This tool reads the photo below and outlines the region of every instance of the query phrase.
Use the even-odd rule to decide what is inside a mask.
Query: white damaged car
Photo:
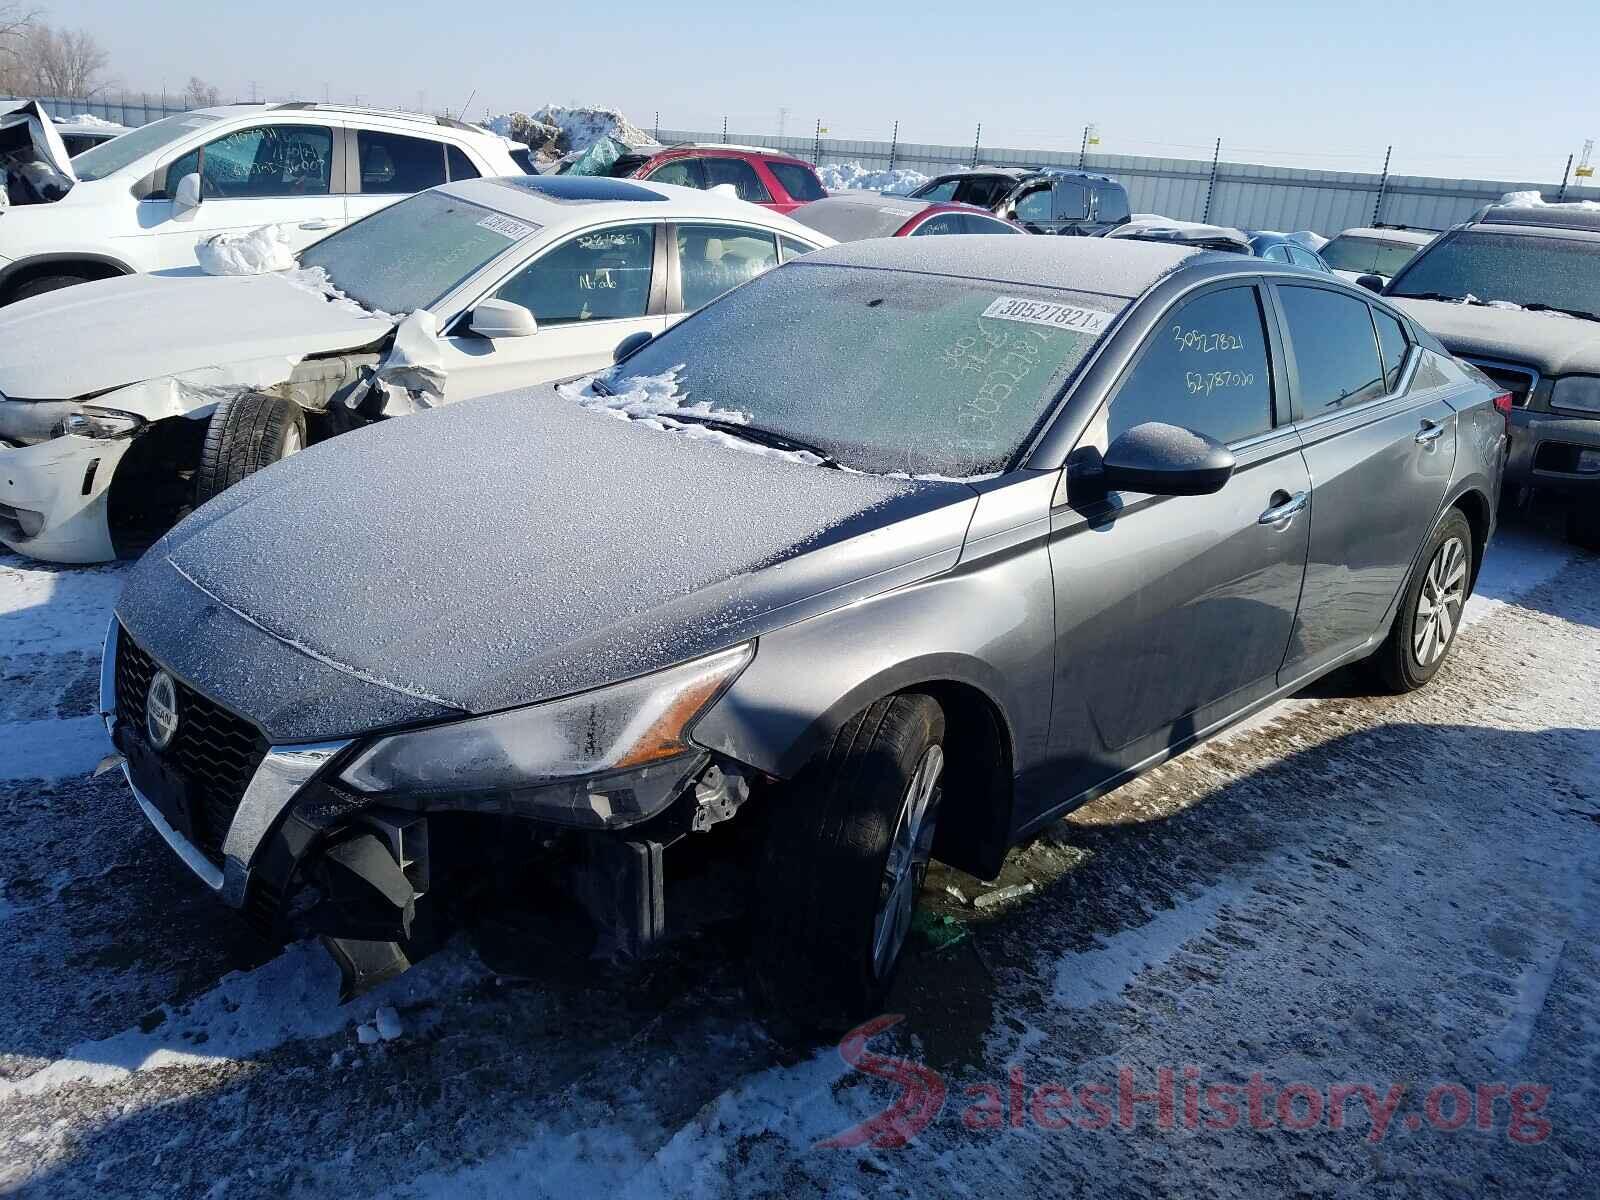
[[[247,276],[119,277],[44,295],[0,310],[0,543],[37,558],[76,563],[136,556],[189,509],[253,472],[311,443],[377,419],[596,370],[733,287],[788,259],[832,243],[829,238],[776,213],[716,192],[604,178],[521,176],[446,184],[382,210],[302,251],[293,270]]]

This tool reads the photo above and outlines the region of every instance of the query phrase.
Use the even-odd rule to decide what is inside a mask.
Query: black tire
[[[253,473],[283,459],[306,444],[305,412],[293,402],[255,392],[245,392],[221,400],[210,419],[195,479],[195,503],[197,507]]]
[[[755,880],[755,935],[750,963],[752,997],[780,1033],[836,1032],[877,1011],[890,986],[904,943],[902,933],[885,965],[875,951],[876,920],[887,895],[886,876],[893,840],[904,831],[899,822],[920,768],[931,763],[935,781],[927,806],[926,841],[930,846],[942,779],[944,713],[928,695],[908,693],[882,699],[846,723],[794,782],[772,797]],[[910,887],[910,907],[901,910],[908,929],[926,866],[926,856]]]
[[[1571,544],[1592,552],[1600,552],[1600,499],[1586,498],[1574,502],[1567,519],[1567,539]]]
[[[40,275],[26,280],[14,286],[7,297],[7,303],[13,303],[65,288],[88,282],[88,277],[71,273]]]
[[[1473,533],[1469,522],[1461,511],[1453,508],[1436,529],[1408,580],[1395,621],[1386,640],[1374,656],[1373,664],[1383,685],[1395,694],[1413,691],[1427,684],[1442,666],[1459,631],[1461,612],[1471,591],[1474,554]],[[1430,608],[1438,589],[1433,579],[1454,578],[1458,565],[1464,573],[1460,578],[1458,599],[1453,585],[1445,590],[1444,619],[1434,624],[1432,641],[1427,638],[1427,621],[1420,608],[1425,587],[1429,590]],[[1452,542],[1457,544],[1447,564],[1442,557]]]

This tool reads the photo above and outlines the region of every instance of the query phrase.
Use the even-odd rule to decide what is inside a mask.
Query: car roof
[[[1556,231],[1600,234],[1600,208],[1581,207],[1575,204],[1555,204],[1536,206],[1491,206],[1479,215],[1473,223],[1477,225],[1516,226],[1527,232],[1542,231]]]
[[[1376,226],[1378,227],[1360,227],[1343,230],[1336,236],[1365,240],[1377,240],[1422,246],[1433,240],[1438,231],[1393,227]]]
[[[499,143],[500,136],[480,126],[446,117],[441,117],[396,109],[386,109],[310,101],[283,101],[262,103],[240,103],[203,108],[186,115],[206,115],[224,119],[268,113],[292,114],[300,112],[319,113],[341,117],[414,125],[432,126],[437,129],[445,129],[470,137],[487,137]]]
[[[974,205],[945,202],[935,202],[898,195],[887,195],[867,190],[853,190],[835,193],[802,206],[790,214],[796,220],[842,241],[891,236],[920,214],[948,212],[969,213],[994,221],[1000,220],[988,210]]]
[[[541,226],[567,225],[580,216],[585,220],[605,220],[619,217],[734,220],[793,230],[814,241],[819,234],[768,209],[716,192],[666,184],[600,176],[544,175],[522,175],[455,181],[432,190],[448,193]]]
[[[720,143],[680,143],[657,149],[640,148],[636,153],[648,153],[653,158],[665,158],[688,157],[700,154],[747,159],[757,158],[765,160],[801,165],[814,172],[814,168],[810,162],[787,151],[748,145]]]
[[[1108,175],[1069,168],[1045,165],[1033,167],[980,167],[943,172],[931,177],[930,181],[975,177],[1004,177],[1019,181],[1041,177],[1055,177],[1100,183],[1113,183],[1118,182]]]
[[[1127,299],[1136,298],[1165,276],[1195,260],[1230,259],[1237,263],[1239,256],[1196,251],[1190,248],[1129,240],[1033,236],[1011,237],[958,237],[887,238],[849,243],[815,252],[796,261],[796,265],[832,265],[915,272],[1022,285],[1090,292]]]

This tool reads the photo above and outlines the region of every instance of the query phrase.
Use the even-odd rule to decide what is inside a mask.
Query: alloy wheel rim
[[[899,954],[909,932],[912,914],[930,859],[938,804],[940,799],[944,757],[940,745],[929,746],[919,760],[903,798],[881,880],[878,910],[875,917],[873,940],[873,965],[877,979],[885,978]]]
[[[1464,602],[1468,563],[1465,547],[1460,538],[1449,538],[1436,552],[1428,567],[1418,599],[1413,626],[1413,657],[1420,667],[1431,667],[1441,659],[1459,625]]]

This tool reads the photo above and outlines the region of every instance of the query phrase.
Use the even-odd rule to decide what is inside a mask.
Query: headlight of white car
[[[135,432],[145,423],[143,417],[119,410],[85,406],[66,415],[58,429],[57,435],[75,435],[101,440],[128,436]]]
[[[704,753],[687,740],[692,725],[753,658],[754,643],[748,643],[659,672],[582,694],[487,716],[442,724],[383,737],[358,754],[340,775],[344,783],[362,792],[436,797],[443,807],[512,813],[595,829],[634,823],[664,809],[704,760]]]
[[[1557,380],[1552,390],[1550,403],[1553,407],[1579,412],[1600,414],[1600,377],[1590,376],[1567,376]]]

